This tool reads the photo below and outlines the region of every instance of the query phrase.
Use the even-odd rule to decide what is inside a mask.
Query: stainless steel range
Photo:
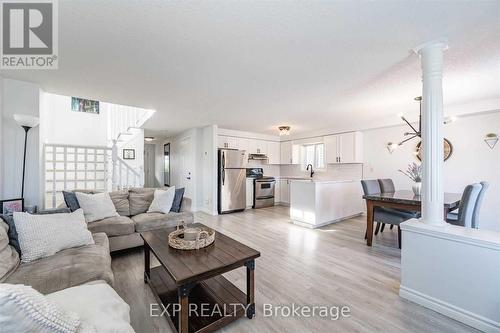
[[[274,206],[275,200],[275,187],[276,181],[274,177],[268,177],[263,175],[263,168],[247,168],[247,177],[254,178],[254,192],[253,208],[261,208]]]

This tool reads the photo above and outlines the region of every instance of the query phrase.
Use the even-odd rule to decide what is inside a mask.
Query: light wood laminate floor
[[[374,238],[374,247],[367,247],[364,240],[365,218],[361,217],[348,220],[314,230],[293,225],[288,218],[288,209],[284,207],[273,207],[219,216],[212,216],[202,213],[195,213],[195,220],[205,224],[261,252],[261,257],[256,260],[256,317],[251,320],[243,318],[224,328],[222,332],[432,332],[475,332],[472,328],[427,309],[402,299],[398,296],[400,276],[400,251],[397,247],[397,230],[386,230]],[[156,302],[151,290],[143,281],[143,251],[139,249],[113,255],[112,265],[115,275],[115,289],[131,307],[132,325],[138,333],[161,332],[172,332],[164,318],[153,318],[149,316],[149,304]],[[263,317],[263,303],[278,305],[299,305],[350,306],[352,316],[336,321],[320,318],[299,318]],[[246,274],[244,267],[224,275],[245,292]]]

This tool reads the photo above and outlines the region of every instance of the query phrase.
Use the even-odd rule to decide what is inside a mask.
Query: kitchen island
[[[356,216],[363,214],[362,186],[359,180],[332,181],[324,180],[291,180],[290,191],[290,217],[295,224],[312,228],[317,228],[332,223],[341,221]]]

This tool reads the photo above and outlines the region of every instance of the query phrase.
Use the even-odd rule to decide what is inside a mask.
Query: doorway
[[[144,167],[145,187],[150,188],[158,187],[155,176],[155,144],[144,144]]]

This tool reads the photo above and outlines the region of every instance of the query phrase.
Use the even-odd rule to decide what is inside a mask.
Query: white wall
[[[500,234],[495,232],[465,228],[450,225],[445,228],[427,225],[416,220],[411,220],[401,224],[403,243],[401,254],[401,277],[400,296],[485,332],[500,332],[500,310],[499,306],[500,284]]]
[[[157,168],[156,175],[163,185],[164,156],[163,153],[163,145],[170,142],[171,180],[171,185],[178,187],[186,187],[185,197],[187,200],[183,206],[192,211],[196,211],[201,210],[209,214],[217,214],[217,126],[212,125],[204,127],[191,129],[157,144],[156,154]],[[185,151],[185,155],[181,156],[180,149],[180,145],[183,140],[186,144]],[[188,173],[190,173],[191,180],[187,180]],[[186,165],[182,165],[182,159]]]
[[[201,195],[199,195],[199,207],[205,212],[209,214],[216,215],[217,213],[217,166],[218,162],[217,159],[217,135],[218,131],[217,126],[207,126],[201,129],[200,142],[202,148],[201,153],[199,166],[201,167],[200,175],[198,185],[201,189]]]
[[[58,144],[89,146],[108,146],[107,133],[107,110],[105,103],[101,103],[100,114],[94,114],[82,112],[76,112],[71,110],[71,97],[67,96],[45,93],[45,107],[46,111],[41,118],[42,126],[45,127],[43,141],[43,143]]]
[[[185,187],[185,199],[183,206],[187,209],[193,211],[198,211],[198,198],[197,200],[198,190],[197,173],[199,170],[196,165],[197,156],[200,149],[198,142],[199,129],[193,128],[182,133],[172,138],[166,140],[166,143],[170,142],[171,148],[171,185],[172,185],[178,188]],[[181,153],[181,145],[184,144],[184,153]],[[187,179],[189,176],[190,180]]]
[[[118,145],[118,156],[123,159],[123,149],[135,149],[135,159],[131,160],[126,160],[124,161],[134,169],[138,171],[144,168],[144,129],[133,129],[132,131],[134,132],[133,136],[129,136],[125,137],[126,141],[125,143]]]
[[[451,141],[454,149],[452,156],[445,163],[444,171],[445,179],[444,187],[446,192],[454,192],[461,193],[466,185],[483,180],[490,182],[490,187],[485,196],[480,217],[480,228],[500,231],[500,218],[497,212],[497,207],[500,200],[500,144],[496,146],[494,150],[490,149],[483,140],[485,135],[491,132],[500,134],[500,112],[495,113],[463,117],[452,123],[444,126],[445,137]],[[413,153],[418,140],[408,142],[391,154],[386,150],[386,142],[398,142],[408,128],[404,126],[394,127],[364,131],[364,175],[365,179],[378,178],[393,178],[397,189],[411,189],[411,181],[401,174],[397,169],[406,169],[407,164],[418,161]]]
[[[2,187],[2,199],[8,199],[20,197],[21,193],[24,138],[25,131],[13,120],[13,114],[22,114],[39,117],[40,115],[40,89],[36,84],[20,81],[8,79],[3,79],[3,91],[2,102],[3,108],[2,131],[2,153],[3,157],[2,176],[3,180]],[[28,136],[26,164],[25,189],[25,202],[26,206],[37,205],[41,202],[41,176],[40,167],[41,163],[40,126],[30,130]]]

